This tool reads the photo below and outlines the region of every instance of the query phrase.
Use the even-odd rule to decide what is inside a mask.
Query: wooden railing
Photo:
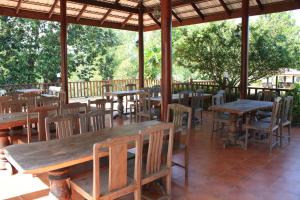
[[[96,81],[85,81],[69,82],[68,85],[69,90],[68,93],[70,98],[86,97],[97,96],[102,96],[102,85],[107,84],[112,84],[114,91],[120,90],[124,90],[126,84],[133,83],[137,85],[139,83],[138,79],[125,79],[123,80],[118,80]],[[218,90],[223,89],[213,81],[209,80],[191,80],[188,82],[183,82],[173,81],[172,89],[174,93],[184,90],[196,90],[200,88],[203,89],[207,93],[215,94]],[[16,89],[33,88],[43,89],[47,94],[49,86],[59,86],[59,83],[36,83],[34,84],[16,84],[0,85],[0,89],[4,89],[9,93],[13,93]],[[248,98],[252,99],[256,99],[258,92],[266,90],[276,91],[278,95],[284,95],[291,89],[274,88],[248,87]],[[239,87],[226,87],[226,91],[228,100],[236,100],[239,96]],[[155,85],[160,85],[160,80],[145,80],[144,87],[151,87]]]

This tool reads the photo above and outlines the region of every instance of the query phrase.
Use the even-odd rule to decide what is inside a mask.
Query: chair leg
[[[188,176],[189,166],[189,148],[187,148],[189,147],[185,148],[185,178],[189,177]]]
[[[112,129],[113,126],[113,113],[112,111],[110,118],[110,125]]]
[[[171,195],[171,173],[169,173],[166,177],[166,191],[168,196],[170,197]]]
[[[134,192],[134,200],[140,200],[141,198],[141,187],[137,187],[139,188]]]

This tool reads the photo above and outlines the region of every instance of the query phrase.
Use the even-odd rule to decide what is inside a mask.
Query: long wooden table
[[[224,144],[225,146],[229,144],[236,144],[238,136],[237,135],[237,122],[240,116],[242,116],[248,113],[252,113],[262,109],[268,109],[272,108],[273,104],[273,102],[243,99],[237,101],[226,103],[222,105],[218,105],[212,106],[209,109],[215,112],[225,112],[229,114],[229,120],[233,121],[232,122],[232,125],[229,130],[228,137],[224,139]],[[243,145],[243,141],[239,141],[238,140],[239,144]]]
[[[20,89],[16,90],[16,92],[23,93],[35,93],[40,94],[44,91],[41,89],[32,88],[30,89]]]
[[[151,97],[150,100],[151,101],[156,104],[161,102],[161,96],[157,96],[159,97]],[[172,102],[178,102],[179,100],[179,95],[177,92],[176,94],[172,94]],[[212,97],[212,94],[210,94],[204,93],[203,96],[204,99],[208,99]],[[190,93],[189,98],[190,98],[192,97],[192,93]]]
[[[123,99],[124,96],[132,95],[142,92],[144,92],[144,90],[129,90],[127,91],[119,91],[107,92],[106,91],[105,96],[110,96],[112,97],[116,96],[118,100],[118,115],[121,119],[122,117],[124,112]]]
[[[58,199],[66,199],[70,197],[67,189],[60,189],[59,187],[67,188],[67,184],[66,180],[68,177],[67,173],[68,173],[67,167],[93,160],[92,153],[93,145],[98,142],[104,141],[109,138],[113,138],[128,135],[138,134],[139,130],[143,130],[148,127],[162,123],[158,121],[147,121],[145,122],[139,123],[102,130],[97,132],[71,136],[60,140],[56,140],[26,144],[11,145],[4,148],[4,152],[7,159],[20,173],[33,174],[48,172],[50,181],[50,192],[52,197],[53,195]]]
[[[18,112],[14,113],[0,114],[0,170],[7,170],[11,172],[11,167],[7,161],[3,154],[3,148],[9,145],[10,145],[9,134],[9,129],[12,128],[22,126],[27,124],[27,113],[25,112]],[[38,120],[38,114],[33,113],[30,116],[33,122],[37,122]]]

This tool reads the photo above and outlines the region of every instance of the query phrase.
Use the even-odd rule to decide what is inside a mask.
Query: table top
[[[12,113],[0,114],[0,129],[6,129],[14,127],[21,126],[27,124],[27,113],[25,112],[14,112],[16,113]],[[32,120],[34,121],[36,120],[37,122],[38,115],[37,113],[33,113],[30,115]]]
[[[138,123],[107,129],[92,133],[86,133],[72,136],[59,140],[55,139],[55,140],[39,142],[27,144],[20,144],[8,146],[4,148],[5,155],[9,162],[21,173],[25,173],[34,174],[47,172],[67,167],[84,162],[92,160],[93,145],[98,142],[105,141],[106,139],[128,135],[133,135],[146,128],[155,125],[162,123],[158,121],[145,121],[147,122]]]
[[[23,93],[41,93],[44,91],[41,89],[36,89],[32,88],[34,89],[22,89],[16,90],[16,92]]]
[[[120,96],[131,95],[136,94],[142,92],[144,92],[144,90],[128,90],[126,91],[120,91],[106,92],[105,95],[108,96]]]
[[[172,94],[172,100],[174,101],[178,101],[179,99],[179,95],[177,92],[176,94]],[[161,101],[161,96],[157,96],[159,97],[151,97],[150,100],[153,101],[158,101],[156,102]],[[212,94],[210,94],[204,93],[203,96],[203,98],[208,98],[212,96]],[[191,92],[189,96],[190,98],[192,97],[192,93]]]
[[[251,100],[243,99],[241,100],[240,100],[223,104],[223,105],[212,106],[208,109],[219,112],[227,112],[233,114],[243,115],[243,114],[261,109],[267,109],[272,107],[273,106],[273,102],[263,101]]]

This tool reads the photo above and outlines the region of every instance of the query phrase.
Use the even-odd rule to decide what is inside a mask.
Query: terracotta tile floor
[[[210,121],[210,113],[205,111],[203,125],[198,125],[193,131],[191,138],[191,145],[189,179],[185,183],[184,172],[181,168],[173,167],[172,199],[185,200],[189,199],[202,200],[300,200],[300,161],[299,157],[300,151],[300,128],[293,127],[292,131],[292,139],[289,145],[285,142],[283,147],[275,149],[270,155],[267,148],[264,144],[250,144],[247,152],[239,147],[230,147],[224,149],[219,134],[211,140],[210,133],[211,128]],[[0,179],[0,199],[45,199],[48,191],[47,175],[36,177],[18,174],[10,177],[2,176]],[[182,157],[178,156],[173,158],[182,162]],[[73,199],[81,199],[78,195],[73,194]]]

